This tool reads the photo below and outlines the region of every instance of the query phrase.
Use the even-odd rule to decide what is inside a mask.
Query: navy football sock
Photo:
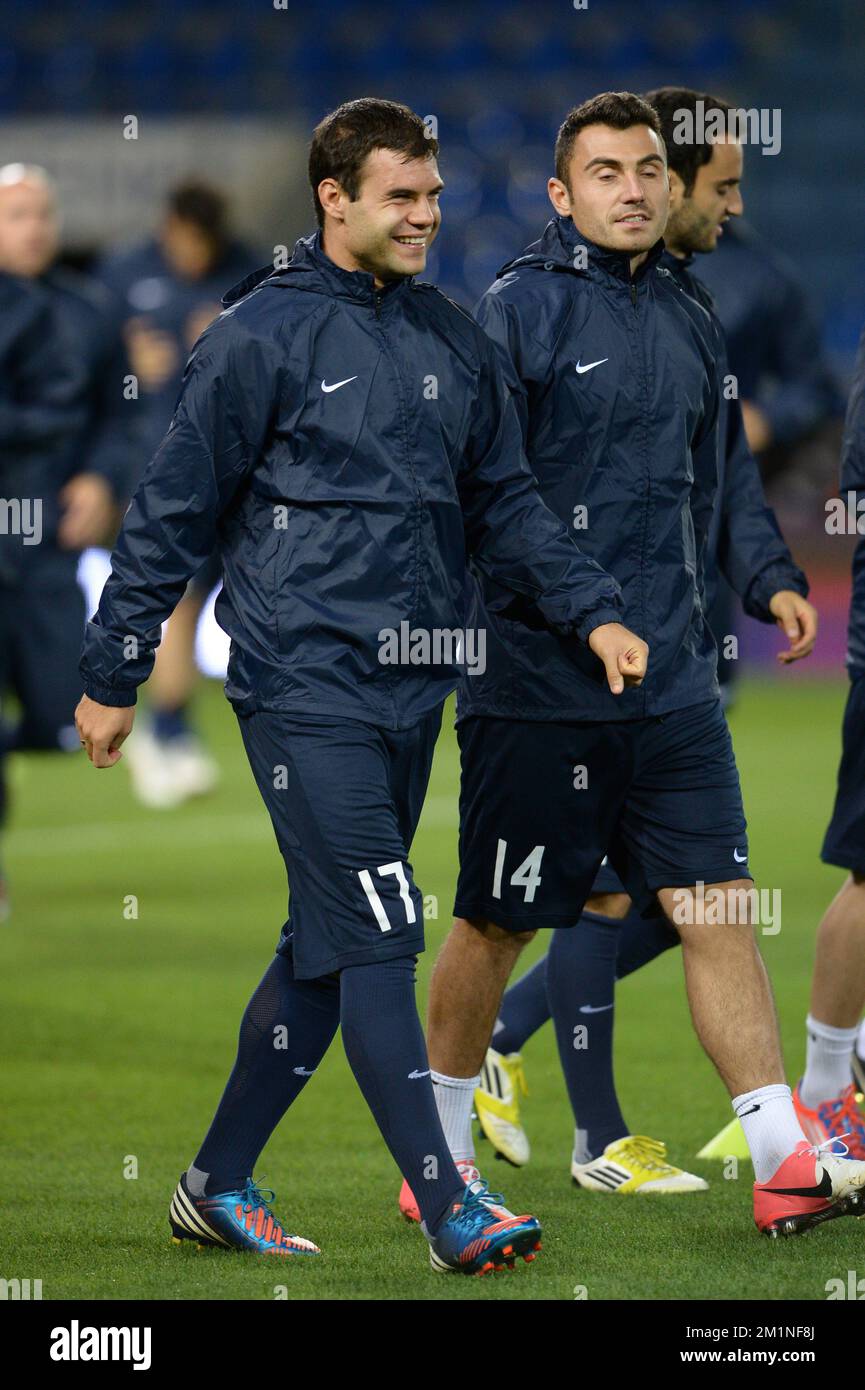
[[[188,705],[184,704],[176,707],[154,710],[152,718],[152,731],[155,738],[161,741],[168,741],[188,735],[191,731],[188,715]]]
[[[547,960],[547,992],[568,1093],[574,1113],[577,1132],[575,1156],[579,1163],[600,1156],[607,1145],[629,1133],[617,1099],[613,1070],[614,991],[620,926],[611,920],[585,911],[575,928],[554,930]]]
[[[616,971],[616,979],[622,979],[651,961],[665,951],[680,944],[679,934],[663,915],[659,915],[648,919],[640,917],[637,912],[632,911],[618,923],[619,941]]]
[[[241,1023],[237,1059],[208,1132],[187,1179],[194,1195],[211,1195],[243,1186],[273,1130],[328,1051],[339,1022],[339,983],[335,977],[296,981],[290,956],[276,955],[250,1000]]]
[[[537,962],[514,984],[508,988],[503,997],[492,1039],[492,1045],[498,1053],[506,1054],[520,1052],[525,1042],[551,1017],[546,988],[546,956]]]
[[[526,1041],[550,1019],[550,1011],[546,986],[547,957],[543,957],[505,992],[493,1034],[492,1044],[499,1053],[520,1052]],[[617,924],[619,942],[615,977],[620,980],[645,965],[665,951],[680,944],[679,935],[663,916],[643,918],[634,910]],[[615,922],[598,914],[589,914],[593,920]],[[571,931],[582,930],[578,923]]]
[[[346,967],[341,972],[341,1024],[343,1043],[351,1069],[395,1162],[411,1188],[428,1231],[433,1235],[443,1220],[452,1201],[463,1196],[465,1189],[445,1141],[433,1092],[426,1046],[416,1007],[414,956]]]

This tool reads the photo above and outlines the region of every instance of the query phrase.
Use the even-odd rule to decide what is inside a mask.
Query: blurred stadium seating
[[[715,7],[693,0],[665,4],[630,0],[532,0],[532,4],[503,0],[402,0],[402,4],[339,0],[318,7],[293,0],[154,0],[142,7],[115,0],[88,0],[84,6],[0,0],[0,122],[6,159],[36,159],[60,177],[70,250],[81,260],[155,221],[158,200],[170,182],[183,173],[220,178],[234,197],[238,228],[269,257],[274,244],[291,243],[313,224],[303,162],[310,127],[329,109],[344,99],[372,93],[402,100],[437,120],[447,187],[445,231],[430,256],[428,276],[458,300],[471,306],[506,257],[536,236],[549,211],[544,188],[555,130],[566,109],[603,88],[642,90],[669,82],[714,90],[739,106],[781,109],[782,148],[777,158],[747,151],[745,190],[749,220],[795,262],[818,310],[830,359],[845,384],[865,317],[865,244],[862,215],[864,184],[861,60],[865,45],[865,5],[856,0],[728,0]],[[785,521],[804,560],[829,567],[838,639],[823,646],[824,659],[840,661],[848,559],[845,545],[823,549],[811,500]],[[135,157],[116,140],[117,122],[131,112],[151,139]],[[816,485],[830,491],[834,466],[831,449]]]
[[[608,87],[642,90],[671,80],[718,90],[739,104],[782,108],[783,161],[752,154],[746,175],[750,215],[801,265],[823,311],[827,343],[840,366],[847,366],[865,315],[865,249],[862,237],[863,168],[847,151],[861,146],[861,57],[865,28],[865,9],[859,0],[831,0],[819,6],[799,0],[731,0],[712,8],[693,0],[666,7],[639,0],[590,0],[583,11],[562,0],[519,3],[405,0],[399,5],[330,0],[325,8],[286,0],[285,10],[263,0],[238,6],[227,0],[155,0],[140,8],[114,0],[89,0],[85,6],[5,0],[0,5],[0,115],[115,115],[120,108],[146,115],[261,115],[308,128],[329,108],[345,98],[369,92],[402,98],[439,121],[448,181],[448,234],[432,271],[457,298],[472,299],[488,281],[505,248],[534,233],[546,210],[543,186],[552,135],[564,110],[592,92]],[[819,111],[807,95],[820,88]]]

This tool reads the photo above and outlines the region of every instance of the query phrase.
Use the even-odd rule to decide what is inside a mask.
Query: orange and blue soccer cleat
[[[430,1261],[433,1271],[483,1275],[498,1270],[513,1269],[517,1257],[532,1262],[541,1248],[541,1227],[536,1218],[528,1215],[497,1218],[495,1213],[503,1199],[500,1194],[489,1193],[485,1182],[478,1180],[468,1185],[462,1200],[453,1203],[449,1217],[441,1226],[435,1236],[431,1236],[422,1222],[421,1228],[430,1243]]]
[[[828,1140],[836,1140],[839,1144],[838,1152],[846,1152],[852,1159],[865,1160],[865,1117],[858,1107],[855,1088],[852,1083],[837,1097],[823,1103],[814,1109],[805,1106],[800,1093],[801,1081],[793,1091],[793,1100],[795,1111],[803,1132],[813,1143],[823,1143]]]
[[[400,1192],[398,1202],[400,1212],[407,1221],[421,1223],[421,1216],[419,1206],[408,1183],[404,1178]],[[457,1170],[466,1185],[480,1180],[480,1174],[477,1168],[471,1160],[460,1160],[455,1162]],[[513,1214],[502,1208],[499,1214],[503,1216],[509,1216]]]
[[[242,1189],[201,1197],[193,1196],[188,1190],[185,1172],[181,1177],[171,1201],[169,1219],[173,1242],[178,1245],[184,1240],[194,1241],[199,1248],[215,1247],[281,1256],[306,1256],[321,1254],[317,1246],[305,1238],[286,1234],[268,1205],[276,1195],[271,1191],[259,1188],[250,1178]]]
[[[845,1157],[835,1151],[840,1139],[835,1138],[816,1144],[801,1141],[767,1183],[754,1183],[754,1219],[759,1230],[772,1238],[801,1234],[824,1221],[847,1215],[865,1217],[865,1162]]]

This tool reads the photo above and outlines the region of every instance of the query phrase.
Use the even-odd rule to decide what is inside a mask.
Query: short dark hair
[[[227,241],[229,233],[227,200],[220,190],[204,181],[191,180],[181,183],[170,190],[167,200],[167,210],[180,220],[195,225],[217,248]]]
[[[555,165],[556,177],[568,187],[568,171],[575,139],[585,127],[595,124],[603,124],[619,130],[628,129],[636,125],[646,125],[661,137],[662,133],[658,116],[653,107],[637,95],[627,92],[606,92],[593,97],[574,108],[567,115],[558,132],[555,148]]]
[[[404,156],[405,160],[435,157],[439,150],[438,141],[432,137],[420,116],[401,103],[378,98],[364,97],[344,103],[326,116],[315,128],[310,146],[308,172],[319,227],[324,225],[324,212],[318,193],[318,185],[326,178],[334,178],[354,202],[359,195],[362,167],[367,156],[376,149],[384,149]]]
[[[715,142],[699,140],[678,143],[674,137],[677,124],[681,117],[679,113],[688,112],[696,123],[697,102],[704,102],[704,112],[716,109],[727,115],[731,109],[729,103],[711,94],[690,89],[667,86],[646,93],[645,99],[657,113],[667,150],[668,165],[682,180],[686,196],[691,194],[700,168],[710,161]]]

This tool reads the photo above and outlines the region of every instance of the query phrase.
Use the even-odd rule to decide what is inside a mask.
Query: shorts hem
[[[567,914],[561,913],[544,913],[515,915],[509,914],[485,904],[475,904],[457,900],[454,905],[454,916],[466,919],[482,919],[510,931],[530,931],[536,929],[551,929],[574,926],[579,920],[582,909]]]
[[[425,948],[424,937],[420,937],[395,943],[389,947],[381,945],[359,948],[339,953],[320,963],[315,961],[303,963],[299,962],[294,940],[280,941],[276,949],[278,955],[292,955],[295,978],[299,980],[316,979],[330,974],[349,966],[384,961],[422,953]]]
[[[510,914],[486,904],[457,899],[454,904],[454,916],[465,919],[482,919],[510,931],[523,931],[568,928],[576,926],[585,910],[585,904],[595,893],[594,884],[581,906],[567,913],[544,913]],[[656,895],[662,888],[694,888],[699,881],[708,887],[737,880],[730,877],[728,868],[715,870],[711,868],[699,873],[663,874],[656,881],[647,879],[643,893],[638,897],[624,885],[621,891],[631,898],[635,909],[645,915],[648,908],[657,905]],[[749,870],[741,869],[736,878],[754,881]]]
[[[820,856],[821,861],[830,866],[843,868],[854,873],[865,876],[865,858],[858,860],[851,854],[845,854],[843,850],[835,850],[830,847],[822,850]]]
[[[747,879],[753,882],[753,874],[745,866],[736,865],[738,872],[734,875],[729,874],[729,866],[702,870],[697,874],[692,873],[666,874],[656,879],[646,877],[646,887],[649,892],[656,893],[664,888],[686,888],[695,887],[698,882],[702,882],[705,886],[710,887],[726,882],[733,882],[739,879]]]

